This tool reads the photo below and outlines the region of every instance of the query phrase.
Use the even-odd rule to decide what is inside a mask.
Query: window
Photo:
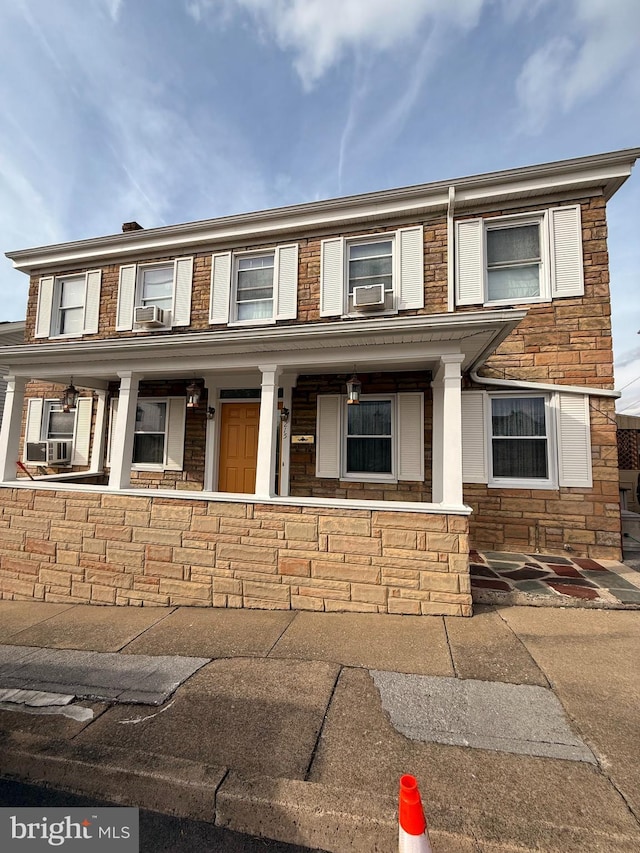
[[[392,401],[388,399],[373,400],[364,398],[359,405],[348,405],[345,401],[346,413],[346,455],[345,476],[365,474],[393,475],[393,435],[392,422],[393,418]]]
[[[60,278],[56,280],[56,292],[55,297],[57,309],[57,315],[54,319],[54,334],[61,335],[82,335],[84,323],[85,275]]]
[[[72,411],[65,412],[59,402],[47,401],[45,404],[45,410],[42,425],[42,430],[41,439],[44,440],[50,439],[55,440],[73,439],[76,413]]]
[[[167,401],[159,401],[139,400],[137,405],[134,437],[133,464],[163,466],[165,459],[165,445],[167,422]]]
[[[491,302],[506,301],[511,302],[538,298],[541,294],[540,280],[541,254],[540,223],[528,223],[521,225],[514,225],[507,227],[488,227],[486,234],[487,278],[487,301]]]
[[[174,271],[174,263],[168,265],[145,267],[141,267],[139,273],[139,292],[137,304],[144,307],[156,306],[167,312],[171,312],[173,301]]]
[[[380,241],[363,243],[348,243],[348,300],[347,313],[352,313],[357,310],[354,304],[354,288],[373,288],[378,284],[381,295],[381,304],[372,304],[371,307],[380,310],[392,310],[394,306],[393,301],[393,240]]]
[[[194,257],[182,257],[166,262],[137,265],[129,264],[120,266],[117,308],[116,313],[116,331],[148,331],[150,327],[145,325],[153,311],[143,312],[147,316],[139,322],[135,319],[136,313],[135,309],[158,308],[163,312],[161,320],[154,318],[152,328],[168,328],[190,325]]]
[[[273,318],[274,253],[257,256],[241,256],[236,259],[236,320],[240,322],[245,321],[254,321]]]
[[[583,296],[584,289],[581,212],[579,204],[530,213],[490,218],[463,219],[455,222],[455,299],[457,305],[507,305],[548,301],[560,297]]]
[[[321,240],[320,315],[324,317],[349,315],[366,318],[369,314],[424,308],[424,283],[423,230],[421,225],[375,235],[350,238],[338,237]]]
[[[491,401],[492,471],[494,480],[515,479],[520,481],[533,480],[547,481],[550,477],[547,426],[548,418],[546,413],[547,403],[545,397],[493,397]]]

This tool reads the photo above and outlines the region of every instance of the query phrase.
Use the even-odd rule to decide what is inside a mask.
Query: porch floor
[[[516,604],[540,606],[573,606],[606,609],[640,609],[640,572],[631,565],[608,560],[597,561],[584,558],[552,555],[470,550],[471,587],[474,602]]]

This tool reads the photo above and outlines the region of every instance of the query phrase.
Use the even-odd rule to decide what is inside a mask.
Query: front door
[[[223,492],[244,493],[252,494],[255,490],[260,402],[232,402],[221,404],[222,415],[221,420],[219,474],[218,490]]]

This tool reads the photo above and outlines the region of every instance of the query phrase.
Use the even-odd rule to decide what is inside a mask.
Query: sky
[[[126,220],[153,227],[457,177],[640,146],[640,0],[86,0],[0,0],[0,252],[117,233]],[[640,164],[608,206],[616,387],[624,390],[617,410],[640,415]],[[0,320],[22,320],[26,311],[27,278],[0,254]]]

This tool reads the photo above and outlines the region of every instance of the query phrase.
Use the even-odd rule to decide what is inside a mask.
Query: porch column
[[[120,378],[120,387],[117,414],[115,420],[114,432],[111,442],[111,466],[108,486],[112,489],[124,489],[130,486],[137,401],[138,397],[138,389],[141,375],[126,371],[118,374]]]
[[[286,375],[280,380],[283,391],[283,396],[282,403],[283,407],[289,410],[289,417],[287,421],[282,424],[281,432],[280,455],[279,495],[287,497],[289,493],[290,452],[291,442],[292,398],[292,388],[295,387],[297,380],[297,374],[293,375]]]
[[[276,442],[278,417],[278,384],[281,368],[276,365],[259,366],[262,375],[256,475],[255,496],[263,498],[275,497]]]
[[[16,463],[19,458],[21,432],[25,390],[27,378],[10,375],[7,378],[7,386],[2,424],[0,431],[0,482],[15,480],[17,475]]]
[[[461,364],[465,358],[462,353],[444,354],[440,357],[440,364],[432,384],[433,404],[432,456],[433,460],[432,479],[432,502],[458,506],[463,503],[462,472],[461,378]]]
[[[219,419],[221,414],[218,398],[219,391],[214,376],[205,374],[203,378],[205,387],[207,391],[207,409],[212,408],[216,410],[213,418],[207,417],[205,440],[205,463],[203,487],[204,491],[217,491],[217,436]]]

